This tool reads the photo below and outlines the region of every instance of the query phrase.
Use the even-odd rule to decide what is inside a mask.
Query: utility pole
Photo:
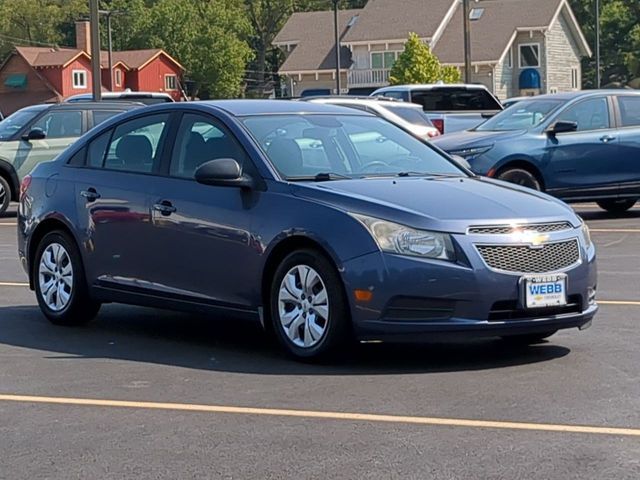
[[[465,83],[469,84],[472,83],[471,60],[471,51],[470,28],[470,15],[469,0],[463,0],[463,21],[464,43],[464,59],[465,79]]]
[[[600,0],[595,0],[595,18],[596,28],[595,30],[596,44],[595,48],[596,74],[595,86],[598,90],[601,86],[601,69],[600,46]]]
[[[90,14],[91,44],[92,77],[93,100],[97,102],[101,100],[101,79],[100,56],[99,16],[98,0],[89,0]]]
[[[121,15],[126,14],[126,11],[118,10],[99,10],[99,14],[105,15],[107,20],[108,42],[108,60],[109,82],[109,90],[113,92],[114,82],[113,76],[112,43],[112,34],[111,17],[114,15]]]
[[[340,56],[339,26],[338,23],[338,0],[333,0],[334,12],[334,32],[335,50],[336,72],[336,87],[337,95],[341,95],[341,89],[340,66],[341,61]]]

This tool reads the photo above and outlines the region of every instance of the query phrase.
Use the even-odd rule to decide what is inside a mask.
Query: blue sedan
[[[475,173],[497,178],[546,192],[569,202],[584,201],[595,201],[605,210],[618,213],[631,209],[640,197],[640,93],[626,90],[596,90],[553,95],[546,95],[520,101],[472,130],[448,135],[433,141],[436,145],[450,153],[464,157]]]
[[[103,303],[116,302],[250,318],[274,331],[283,348],[298,359],[326,356],[353,338],[363,341],[414,341],[465,336],[499,336],[525,343],[536,342],[564,328],[587,328],[597,311],[595,250],[586,225],[565,204],[545,194],[503,182],[475,176],[436,149],[376,116],[342,107],[283,101],[223,101],[158,105],[123,114],[92,130],[55,160],[38,166],[22,183],[18,218],[19,254],[43,314],[55,324],[82,324],[95,317]]]

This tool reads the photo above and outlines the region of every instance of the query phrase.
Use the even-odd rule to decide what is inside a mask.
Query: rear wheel
[[[633,207],[636,203],[638,199],[614,199],[610,200],[601,200],[596,203],[603,209],[611,213],[623,213],[627,211]]]
[[[81,325],[87,323],[95,317],[100,307],[99,303],[90,298],[82,264],[79,252],[73,240],[65,232],[55,231],[44,236],[38,246],[34,260],[33,271],[37,300],[42,312],[52,323],[60,325]]]
[[[11,192],[10,185],[4,177],[0,176],[0,214],[4,213],[7,209],[11,200]]]
[[[500,173],[497,177],[498,179],[540,191],[542,189],[540,183],[534,174],[526,170],[519,168],[510,168]]]
[[[318,359],[334,353],[349,337],[350,316],[340,277],[332,263],[318,252],[304,249],[293,252],[284,259],[276,270],[271,287],[270,298],[270,314],[275,333],[281,345],[293,356],[299,359]]]
[[[505,341],[511,344],[522,345],[530,345],[539,343],[555,334],[558,331],[556,330],[533,334],[515,335],[502,337],[504,341]]]

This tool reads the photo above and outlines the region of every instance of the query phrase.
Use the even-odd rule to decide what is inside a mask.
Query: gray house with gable
[[[579,90],[582,82],[581,59],[592,54],[567,0],[477,0],[471,2],[471,36],[472,78],[474,83],[483,83],[500,99],[521,95]],[[363,93],[388,84],[389,73],[409,34],[414,32],[431,47],[442,63],[459,67],[464,76],[463,23],[461,0],[370,0],[363,9],[340,11],[341,73],[343,92]],[[286,78],[286,86],[290,95],[295,96],[311,93],[335,93],[335,61],[332,12],[294,13],[272,43],[285,51],[286,59],[278,72]]]

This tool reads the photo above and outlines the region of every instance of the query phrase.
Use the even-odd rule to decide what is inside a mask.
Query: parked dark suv
[[[40,104],[21,109],[4,119],[0,124],[0,214],[6,210],[11,200],[17,201],[20,181],[39,163],[53,159],[68,147],[80,136],[93,127],[119,113],[143,106],[141,103],[126,102],[103,102],[97,103],[87,102],[71,104]]]

